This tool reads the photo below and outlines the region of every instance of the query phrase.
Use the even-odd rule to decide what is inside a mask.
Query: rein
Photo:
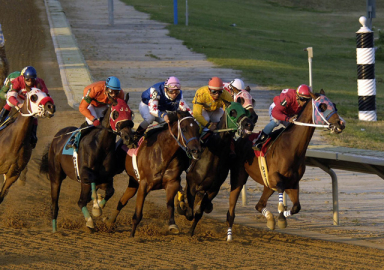
[[[188,140],[185,137],[181,129],[181,127],[180,125],[183,120],[191,118],[192,120],[193,118],[192,116],[188,116],[178,120],[178,136],[176,137],[172,132],[170,124],[168,124],[169,131],[180,147],[182,149],[186,152],[187,155],[190,159],[194,157],[190,155],[188,149],[187,150],[187,145],[190,141],[194,140],[198,140],[198,138],[197,137],[193,137]],[[182,137],[184,141],[184,145],[183,146],[180,140],[180,136]]]

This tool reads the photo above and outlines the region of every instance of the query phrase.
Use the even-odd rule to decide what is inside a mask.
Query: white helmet
[[[233,89],[232,88],[234,87],[240,91],[244,90],[245,86],[243,81],[241,79],[235,78],[237,79],[232,80],[229,84],[230,87],[233,92]]]

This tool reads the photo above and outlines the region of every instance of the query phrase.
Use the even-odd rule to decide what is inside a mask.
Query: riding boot
[[[6,108],[3,108],[0,113],[0,124],[4,122],[4,121],[8,115],[10,111],[5,109]]]
[[[37,124],[34,123],[32,126],[32,132],[30,142],[33,150],[36,146],[37,142],[38,139],[37,138]]]
[[[81,129],[83,130],[80,131],[81,135],[80,137],[83,137],[87,132],[88,134],[88,132],[90,128],[86,128],[85,127],[88,127],[89,125],[86,121],[78,128]],[[75,140],[77,136],[75,135],[73,136],[72,136],[70,140],[68,142],[66,146],[67,150],[69,148],[74,148],[74,149],[76,148],[75,144]],[[81,128],[85,128],[83,129]]]
[[[146,130],[146,128],[144,128],[141,126],[139,126],[136,131],[133,135],[133,143],[136,144],[137,144],[140,139],[144,134]]]
[[[253,147],[251,147],[255,150],[259,150],[260,151],[262,147],[262,146],[269,137],[268,133],[267,135],[264,131],[262,131],[255,142]]]

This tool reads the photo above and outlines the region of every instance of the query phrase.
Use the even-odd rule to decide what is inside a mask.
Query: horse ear
[[[325,91],[322,89],[321,88],[320,93],[321,95],[325,95]]]
[[[126,99],[124,99],[127,104],[128,102],[130,97],[128,92],[127,94],[126,92],[125,98]]]
[[[226,107],[229,107],[231,104],[232,103],[225,100],[223,100],[223,104],[224,103]]]

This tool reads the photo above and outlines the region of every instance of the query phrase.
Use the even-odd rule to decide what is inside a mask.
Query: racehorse
[[[5,128],[0,131],[0,173],[4,175],[4,182],[0,192],[0,204],[8,192],[10,187],[19,177],[24,168],[26,167],[31,157],[33,146],[32,148],[31,140],[34,117],[46,117],[51,118],[55,112],[55,106],[52,98],[37,88],[32,88],[30,92],[27,93],[21,109],[18,109],[18,114],[16,118],[11,117],[4,121],[3,125],[9,123]]]
[[[201,150],[199,139],[199,133],[200,129],[198,124],[188,111],[177,111],[173,112],[168,112],[169,120],[168,129],[159,131],[151,135],[142,142],[138,149],[137,156],[137,162],[138,174],[136,174],[132,161],[132,156],[126,154],[125,169],[129,177],[129,183],[127,188],[120,200],[115,211],[112,215],[106,222],[111,227],[114,223],[117,216],[130,199],[137,193],[135,212],[133,218],[133,225],[131,235],[133,238],[137,227],[142,218],[142,212],[146,196],[152,190],[166,189],[166,203],[169,214],[169,231],[174,234],[179,233],[179,229],[174,220],[174,198],[176,194],[180,189],[180,174],[189,167],[190,159],[197,160],[200,158]]]
[[[233,138],[245,138],[251,134],[255,124],[248,117],[249,113],[242,107],[240,103],[233,102],[226,104],[226,109],[218,125],[217,130],[219,134],[211,135],[203,152],[200,160],[195,163],[193,168],[186,175],[187,184],[184,190],[184,198],[187,202],[186,209],[178,203],[178,210],[180,214],[184,214],[188,220],[194,219],[189,233],[192,237],[197,224],[201,218],[204,211],[208,213],[212,211],[212,201],[218,193],[227,176],[233,160],[230,156],[230,149]]]
[[[117,99],[112,105],[108,107],[100,126],[95,128],[89,126],[91,129],[80,141],[77,151],[78,158],[74,165],[73,155],[62,154],[65,147],[73,132],[77,131],[77,127],[67,127],[60,130],[55,136],[51,143],[48,151],[43,157],[40,169],[41,172],[48,173],[51,184],[52,210],[52,220],[53,232],[57,232],[57,219],[59,208],[58,203],[60,190],[62,182],[67,176],[72,179],[81,182],[81,195],[78,204],[85,218],[87,227],[92,230],[94,228],[94,224],[86,206],[89,201],[93,200],[93,207],[92,214],[97,217],[101,215],[101,210],[114,193],[113,180],[114,175],[120,172],[119,160],[115,157],[116,140],[117,134],[121,137],[125,145],[130,145],[132,140],[132,113],[125,100]],[[97,198],[96,188],[105,189],[105,198],[102,200]]]
[[[232,228],[235,216],[235,206],[241,190],[249,175],[258,183],[264,185],[264,189],[261,197],[255,208],[267,218],[267,227],[273,230],[275,227],[275,220],[273,215],[266,207],[269,197],[277,190],[279,194],[278,215],[278,226],[284,229],[287,225],[286,217],[298,213],[301,208],[299,200],[299,182],[305,171],[305,157],[307,148],[315,130],[316,126],[325,127],[337,134],[341,133],[345,127],[345,122],[337,113],[336,105],[328,99],[322,89],[319,94],[310,93],[312,98],[307,104],[292,126],[288,127],[274,140],[262,147],[267,150],[265,156],[268,172],[268,181],[264,182],[260,171],[258,158],[252,149],[252,144],[250,140],[243,141],[241,146],[235,149],[239,151],[238,156],[245,158],[237,160],[237,164],[233,166],[238,169],[231,172],[231,189],[229,201],[229,209],[227,215],[227,222],[228,228],[227,241],[232,241]],[[291,210],[286,210],[283,204],[283,193],[285,190],[293,204]]]

